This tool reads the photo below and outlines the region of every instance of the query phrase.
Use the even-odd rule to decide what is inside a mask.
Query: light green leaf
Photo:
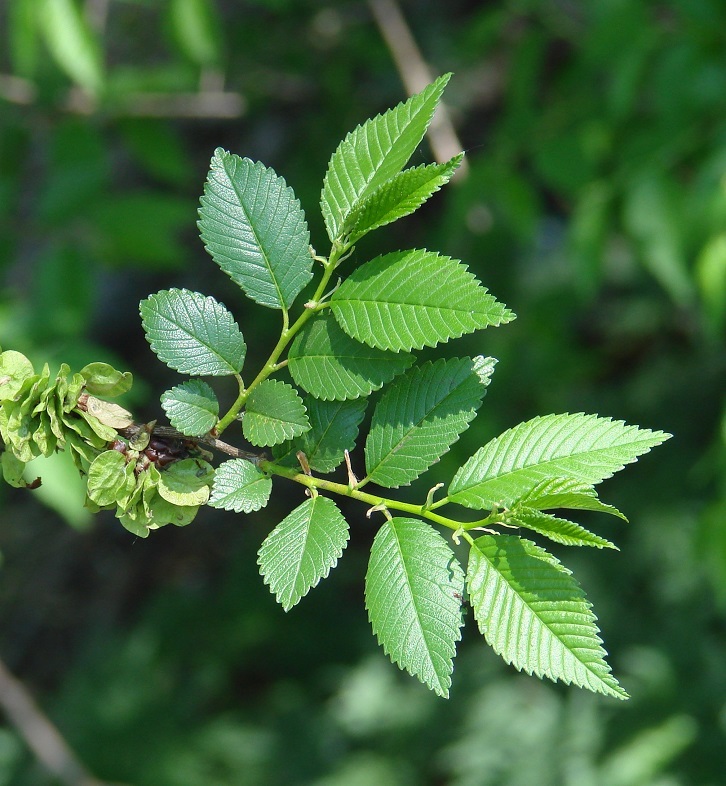
[[[485,387],[470,358],[441,360],[411,370],[394,381],[386,391],[375,409],[365,448],[367,479],[387,488],[408,484],[440,458],[458,438],[475,416],[485,394]]]
[[[383,525],[375,537],[372,547],[365,588],[366,606],[375,635],[392,661],[419,679],[438,694],[447,698],[451,680],[456,642],[461,638],[460,629],[463,623],[461,608],[464,584],[464,574],[450,547],[441,535],[424,522],[416,519],[394,518]]]
[[[120,372],[107,363],[99,362],[92,362],[79,371],[85,382],[86,391],[95,396],[115,397],[127,392],[131,389],[133,382],[133,375],[129,372]]]
[[[527,528],[563,545],[574,546],[588,546],[617,549],[613,543],[595,534],[575,523],[520,504],[518,504],[502,516],[504,523],[510,526]]]
[[[246,439],[255,446],[272,446],[302,434],[309,429],[310,425],[303,402],[295,389],[290,385],[281,381],[268,379],[260,383],[251,393],[246,403],[243,421],[243,432]]]
[[[182,373],[201,376],[218,376],[235,374],[241,372],[246,352],[246,345],[239,329],[230,312],[213,298],[183,289],[171,289],[161,291],[140,302],[140,310],[147,339],[153,351],[170,367]]]
[[[333,501],[319,495],[304,502],[275,527],[265,540],[258,553],[258,562],[261,574],[286,612],[294,606],[334,568],[348,542],[349,532],[348,524]]]
[[[537,510],[558,509],[556,508],[588,510],[607,513],[627,521],[626,517],[613,506],[603,503],[598,499],[596,491],[592,485],[585,484],[571,478],[552,478],[540,482],[519,499],[518,503]]]
[[[14,399],[26,380],[35,374],[31,361],[21,353],[13,350],[6,350],[0,354],[0,401],[10,400]]]
[[[467,574],[469,597],[480,630],[492,648],[508,663],[525,672],[558,680],[623,700],[629,697],[611,674],[596,624],[596,619],[582,590],[569,571],[547,552],[528,540],[513,536],[497,536],[483,535],[472,544]]]
[[[126,457],[121,453],[114,450],[108,450],[99,454],[92,463],[88,472],[87,489],[88,497],[99,506],[103,507],[116,504],[118,500],[129,494],[135,483],[135,478],[126,474]]]
[[[214,260],[251,299],[262,305],[278,309],[287,308],[312,277],[312,261],[309,233],[303,212],[293,192],[273,170],[218,148],[215,152],[201,202],[199,227],[205,247]]]
[[[41,10],[38,16],[47,45],[58,66],[75,82],[90,93],[95,94],[99,93],[102,87],[104,78],[100,48],[95,36],[75,0],[40,0]]]
[[[194,63],[202,67],[218,65],[221,58],[221,46],[219,21],[215,7],[207,0],[171,0],[169,11],[172,29],[176,40],[184,54]]]
[[[309,321],[295,339],[288,354],[290,372],[296,383],[317,398],[327,400],[337,400],[352,399],[367,395],[381,387],[414,363],[414,356],[401,352],[397,353],[371,347],[353,339],[341,329],[331,314],[322,314]]]
[[[199,506],[205,504],[210,496],[210,489],[214,476],[214,468],[204,460],[188,458],[172,463],[161,472],[157,487],[158,492],[161,497],[172,504],[180,506]]]
[[[8,50],[15,74],[31,80],[35,75],[39,60],[39,11],[43,11],[37,0],[15,0],[6,5],[8,46]]]
[[[347,135],[337,148],[330,160],[321,195],[321,207],[329,237],[333,241],[341,236],[343,224],[358,203],[399,172],[405,165],[421,141],[451,74],[445,74],[418,94],[385,113],[365,122]]]
[[[172,426],[183,434],[190,436],[198,436],[208,433],[217,423],[219,412],[219,403],[213,390],[205,381],[193,379],[164,392],[161,397],[161,404],[167,415]]]
[[[423,165],[400,172],[359,203],[349,216],[342,230],[349,244],[354,244],[370,231],[391,223],[414,212],[429,198],[451,179],[463,159],[463,153],[442,164]]]
[[[211,496],[208,503],[211,507],[230,511],[247,513],[259,510],[267,504],[272,488],[271,478],[263,473],[259,468],[250,462],[243,459],[232,459],[221,464],[216,471]]]
[[[278,463],[288,466],[300,466],[296,455],[297,451],[303,451],[311,468],[315,471],[323,473],[331,472],[344,460],[344,450],[353,451],[358,434],[358,428],[364,416],[368,400],[364,398],[347,401],[325,401],[308,396],[304,400],[311,428],[299,437],[274,448],[273,453]]]
[[[4,480],[10,485],[17,488],[24,488],[28,485],[23,476],[26,463],[20,460],[11,451],[5,450],[0,453],[0,468]]]
[[[424,250],[408,250],[379,256],[353,271],[331,298],[331,308],[339,324],[348,335],[371,346],[394,351],[407,351],[437,344],[476,330],[509,322],[514,318],[513,313],[495,299],[459,261]]]
[[[527,493],[538,483],[553,478],[567,478],[590,485],[599,483],[671,436],[662,432],[643,429],[606,418],[578,413],[537,417],[503,433],[478,451],[458,470],[449,488],[448,500],[476,509],[510,505]]]

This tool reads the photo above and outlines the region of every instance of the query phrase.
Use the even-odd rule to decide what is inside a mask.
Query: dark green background
[[[290,486],[262,513],[245,517],[205,510],[188,529],[163,529],[144,541],[130,536],[109,514],[86,521],[62,465],[43,470],[44,488],[32,493],[0,487],[0,653],[97,777],[138,786],[310,784],[316,786],[709,786],[723,783],[726,743],[726,462],[724,412],[726,289],[726,5],[719,0],[630,0],[474,2],[426,0],[401,5],[432,73],[455,72],[445,97],[470,163],[469,178],[448,187],[414,216],[361,242],[356,259],[399,248],[428,247],[461,259],[519,319],[444,346],[448,355],[485,353],[500,360],[478,420],[414,492],[418,498],[487,440],[524,419],[551,412],[596,412],[675,434],[673,439],[602,487],[602,497],[627,513],[631,524],[600,518],[582,520],[619,544],[622,553],[557,549],[594,602],[614,671],[633,698],[625,704],[518,674],[486,649],[469,615],[448,703],[388,663],[370,633],[361,597],[367,552],[376,527],[351,508],[352,541],[339,567],[289,614],[283,614],[257,574],[256,551],[268,531],[303,497]],[[278,313],[254,307],[212,264],[196,235],[196,208],[211,154],[217,145],[275,167],[301,198],[318,250],[328,250],[316,204],[328,158],[346,131],[405,97],[401,79],[366,3],[303,0],[90,2],[95,18],[99,70],[68,25],[36,23],[26,0],[3,0],[0,17],[0,344],[53,364],[107,360],[136,374],[135,394],[125,402],[145,419],[159,415],[158,394],[179,380],[152,356],[139,325],[138,300],[161,287],[189,287],[220,298],[236,313],[254,359],[261,360],[278,328]],[[222,72],[227,90],[244,97],[239,117],[139,117],[212,83]],[[10,726],[0,727],[0,786],[52,784]],[[99,92],[79,105],[76,81]],[[185,27],[183,12],[208,11]],[[432,159],[425,145],[412,164]]]

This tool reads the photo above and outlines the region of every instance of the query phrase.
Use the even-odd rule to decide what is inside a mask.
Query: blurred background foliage
[[[310,784],[316,786],[705,786],[723,783],[726,743],[726,423],[724,415],[726,280],[726,5],[720,0],[504,0],[489,2],[414,0],[399,5],[433,75],[455,71],[446,98],[470,171],[411,218],[360,243],[357,259],[401,247],[426,246],[463,259],[485,284],[520,315],[514,324],[451,343],[450,354],[489,353],[501,360],[479,419],[425,480],[444,480],[479,445],[522,419],[558,410],[596,412],[674,433],[675,438],[604,488],[604,498],[629,514],[629,526],[596,521],[623,548],[621,553],[558,551],[594,601],[614,669],[633,698],[626,705],[517,674],[488,651],[468,618],[450,702],[441,701],[385,660],[369,632],[361,597],[367,552],[375,530],[355,508],[352,541],[341,566],[288,616],[277,607],[257,574],[255,551],[271,527],[286,514],[287,495],[249,518],[209,510],[185,530],[162,529],[147,541],[135,540],[109,516],[88,521],[63,457],[42,468],[44,487],[33,493],[0,487],[0,654],[98,778],[140,786]],[[0,341],[42,363],[107,361],[133,371],[138,381],[128,405],[148,420],[159,415],[158,394],[176,381],[152,356],[141,332],[137,301],[160,287],[184,286],[220,297],[237,314],[255,362],[277,329],[278,314],[253,307],[210,262],[196,236],[196,209],[211,152],[218,145],[273,166],[300,196],[320,252],[327,251],[316,203],[327,160],[344,132],[403,98],[407,62],[396,64],[386,43],[385,0],[1,0],[0,19]],[[0,728],[0,786],[53,785],[11,724]]]

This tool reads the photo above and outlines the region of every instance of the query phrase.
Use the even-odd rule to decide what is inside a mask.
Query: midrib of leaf
[[[242,197],[242,193],[238,191],[237,185],[234,178],[227,170],[225,165],[225,172],[230,181],[233,190],[239,201],[239,205],[244,211],[245,218],[255,239],[257,245],[263,258],[271,279],[277,292],[278,300],[283,310],[286,310],[285,300],[267,252],[263,244],[251,218],[250,212]],[[269,193],[269,188],[271,184],[267,182],[266,187],[266,193],[263,204],[266,209]],[[257,175],[257,188],[259,189],[261,182],[261,178]],[[235,165],[235,174],[238,168]]]

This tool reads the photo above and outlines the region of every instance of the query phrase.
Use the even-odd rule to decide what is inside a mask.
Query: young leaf
[[[6,350],[0,354],[0,401],[10,400],[14,399],[26,380],[34,375],[34,369],[30,360],[21,353],[13,350]]]
[[[317,398],[325,400],[337,400],[352,399],[367,395],[381,387],[414,363],[415,358],[410,354],[401,352],[397,353],[374,348],[353,339],[344,332],[330,314],[322,314],[307,323],[295,339],[288,354],[290,373],[297,384]]]
[[[395,380],[386,391],[375,409],[365,449],[367,478],[379,485],[389,488],[408,484],[440,458],[459,437],[474,417],[486,391],[471,358],[442,360],[415,368]]]
[[[576,523],[518,504],[504,515],[504,523],[511,526],[528,528],[560,544],[572,546],[588,546],[617,549],[613,543],[589,531]]]
[[[330,240],[334,241],[341,236],[342,225],[359,202],[399,172],[405,165],[421,141],[451,74],[445,74],[418,94],[381,115],[367,121],[348,134],[331,157],[321,193],[321,208]]]
[[[281,381],[268,379],[260,383],[252,392],[247,401],[243,421],[243,432],[246,439],[255,446],[272,446],[302,434],[309,429],[310,425],[303,402],[295,389],[290,385]]]
[[[214,476],[214,469],[206,462],[199,459],[188,458],[173,463],[161,472],[157,488],[160,496],[167,501],[175,505],[184,506],[199,506],[205,504],[210,496],[210,489]]]
[[[123,454],[115,450],[106,450],[95,458],[88,471],[87,490],[88,497],[99,506],[103,507],[115,504],[119,499],[128,495],[135,484],[135,478],[129,476],[126,472],[126,460]]]
[[[218,148],[215,152],[201,202],[199,227],[205,247],[214,260],[251,299],[264,306],[278,309],[287,308],[312,277],[313,260],[309,250],[310,238],[304,214],[293,192],[273,170]]]
[[[287,612],[301,600],[322,578],[326,578],[341,556],[350,536],[348,524],[333,501],[319,495],[304,502],[275,527],[265,540],[258,553],[258,562],[261,574],[283,608]]]
[[[266,505],[270,495],[272,486],[271,478],[263,473],[259,468],[250,462],[243,459],[233,459],[223,463],[217,468],[212,488],[211,496],[208,503],[211,507],[230,511],[247,513],[259,510]]]
[[[445,539],[427,524],[417,519],[394,518],[383,525],[375,537],[372,547],[365,588],[366,606],[374,633],[392,661],[419,679],[438,694],[447,698],[451,680],[456,642],[461,638],[460,629],[463,623],[461,605],[464,583],[463,571]]]
[[[235,374],[241,372],[246,352],[246,345],[239,329],[230,312],[213,298],[183,289],[162,290],[140,302],[140,310],[147,339],[160,360],[173,369],[186,374],[202,376],[218,376]]]
[[[606,655],[591,607],[582,590],[569,571],[553,556],[530,541],[514,536],[497,536],[483,535],[472,544],[467,574],[469,597],[480,630],[492,648],[508,663],[525,672],[558,680],[623,700],[629,697],[615,679],[604,659]]]
[[[219,413],[219,403],[213,390],[205,381],[194,379],[183,383],[163,393],[161,397],[161,404],[167,415],[172,426],[183,434],[190,436],[197,436],[205,434],[211,430],[217,422]]]
[[[605,504],[598,499],[596,491],[592,485],[584,484],[570,478],[551,478],[539,483],[518,500],[520,504],[539,510],[555,509],[559,508],[587,510],[608,513],[627,521],[626,517],[612,505]]]
[[[331,297],[331,308],[338,322],[348,335],[371,346],[394,351],[407,351],[437,344],[487,326],[496,326],[511,321],[515,315],[495,299],[459,261],[424,250],[409,250],[382,255],[354,270]]]
[[[442,164],[423,165],[400,172],[359,203],[349,216],[342,230],[349,244],[354,244],[370,231],[391,223],[414,212],[429,198],[450,180],[463,159],[463,153]]]
[[[127,392],[131,389],[133,381],[132,373],[118,371],[108,364],[101,362],[92,362],[79,371],[85,382],[86,391],[95,396],[115,397]]]
[[[288,466],[300,466],[296,455],[297,451],[303,451],[311,468],[318,472],[325,473],[332,472],[343,460],[345,450],[353,451],[358,434],[358,428],[364,416],[368,400],[363,398],[346,401],[324,401],[307,396],[304,401],[310,423],[311,429],[295,439],[274,448],[273,453],[278,463]]]
[[[452,502],[479,509],[510,505],[529,491],[538,483],[552,478],[565,477],[587,485],[596,484],[609,477],[642,454],[669,438],[669,434],[640,428],[606,418],[578,413],[537,417],[508,430],[477,451],[457,472],[450,486],[448,497]]]

